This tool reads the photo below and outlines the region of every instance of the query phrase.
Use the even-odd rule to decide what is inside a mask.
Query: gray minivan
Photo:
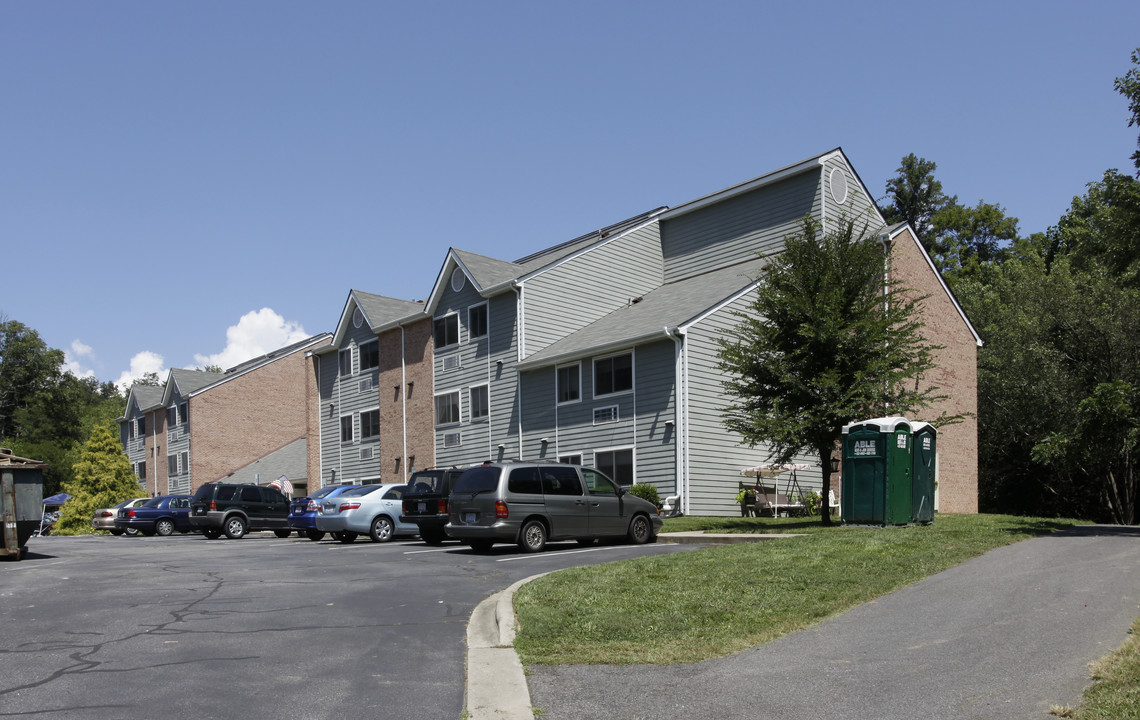
[[[596,469],[567,464],[514,462],[510,463],[490,463],[468,469],[458,479],[452,492],[446,533],[451,537],[462,541],[478,551],[488,550],[494,543],[517,543],[525,552],[540,552],[548,541],[572,539],[588,545],[600,538],[625,538],[637,544],[655,541],[662,524],[656,505],[626,491]]]

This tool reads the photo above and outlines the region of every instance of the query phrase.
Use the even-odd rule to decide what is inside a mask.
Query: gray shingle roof
[[[396,321],[423,313],[425,305],[421,302],[410,301],[378,295],[354,289],[350,292],[357,305],[365,315],[371,328],[375,329]]]
[[[175,368],[170,371],[172,379],[177,386],[180,393],[184,396],[194,393],[224,378],[224,373],[219,373]]]
[[[307,438],[300,438],[285,446],[269,453],[250,464],[240,468],[224,478],[213,478],[209,481],[225,480],[227,482],[244,483],[256,483],[264,486],[283,475],[292,482],[305,481],[307,477]]]
[[[634,344],[656,335],[665,338],[665,328],[672,329],[684,325],[754,283],[770,259],[759,258],[663,285],[647,294],[638,302],[622,307],[527,358],[519,367],[526,369],[547,365],[575,357],[585,356],[599,350]]]
[[[133,384],[131,388],[130,393],[134,401],[142,412],[149,410],[162,404],[164,388],[160,386]]]
[[[517,264],[453,248],[452,251],[457,259],[461,263],[480,289],[486,289],[502,284],[519,277],[526,272],[524,267]]]

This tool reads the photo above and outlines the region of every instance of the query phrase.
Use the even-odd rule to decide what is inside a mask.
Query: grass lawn
[[[1122,647],[1094,664],[1092,670],[1093,684],[1085,691],[1083,705],[1073,713],[1057,713],[1078,720],[1140,720],[1140,618],[1132,624],[1129,637]]]
[[[514,598],[521,626],[515,645],[523,664],[665,664],[701,661],[755,646],[815,623],[1003,545],[1081,524],[1077,521],[990,515],[938,515],[933,525],[893,528],[822,527],[818,519],[680,518],[665,520],[664,532],[702,529],[719,532],[807,533],[803,536],[762,542],[718,546],[702,550],[573,569],[554,573],[523,586]]]

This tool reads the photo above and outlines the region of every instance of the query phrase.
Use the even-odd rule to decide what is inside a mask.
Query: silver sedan
[[[320,510],[315,519],[316,526],[319,531],[328,532],[335,538],[344,543],[354,542],[361,534],[366,534],[375,542],[387,542],[398,536],[415,536],[418,532],[418,526],[413,523],[401,523],[399,519],[402,508],[402,498],[407,486],[402,484],[363,485],[321,502]]]

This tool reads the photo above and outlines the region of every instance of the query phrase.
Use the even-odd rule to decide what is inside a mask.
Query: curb
[[[465,699],[465,708],[467,720],[533,720],[534,716],[523,667],[513,647],[517,626],[513,605],[513,596],[519,587],[546,574],[540,573],[516,582],[507,588],[486,598],[473,610],[467,629],[467,671]]]

